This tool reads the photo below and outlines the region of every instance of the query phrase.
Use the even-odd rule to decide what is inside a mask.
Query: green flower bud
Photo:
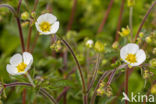
[[[36,17],[36,13],[34,12],[32,12],[31,15],[34,19]]]
[[[56,41],[55,43],[50,46],[50,48],[56,50],[54,51],[59,52],[60,51],[62,47],[61,42],[60,40]]]
[[[145,40],[147,43],[151,43],[152,41],[151,37],[146,37]]]
[[[21,15],[21,19],[24,20],[30,19],[29,18],[29,13],[27,12],[23,12]]]
[[[119,45],[118,41],[115,41],[112,45],[113,50],[114,49],[117,49]]]
[[[24,27],[28,26],[29,22],[27,21],[24,22],[20,25],[23,27]]]
[[[131,7],[135,5],[135,0],[128,0],[128,7]]]
[[[107,60],[105,59],[102,60],[102,65],[105,65],[107,62]]]
[[[156,54],[156,48],[154,48],[152,52],[155,56]]]
[[[142,32],[141,33],[140,31],[139,36],[141,39],[144,35],[144,33]]]
[[[97,52],[104,52],[105,48],[105,44],[99,41],[96,41],[94,48]]]
[[[153,67],[156,67],[156,58],[155,58],[150,61],[150,65]]]
[[[156,94],[156,84],[154,84],[151,89],[151,93],[154,94]]]

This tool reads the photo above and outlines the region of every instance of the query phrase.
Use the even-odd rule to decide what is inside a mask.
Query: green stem
[[[26,75],[29,81],[32,85],[35,89],[35,85],[31,77],[28,72],[24,75]]]
[[[90,93],[89,92],[95,81],[95,80],[99,66],[100,62],[100,54],[101,53],[97,54],[97,58],[95,67],[93,71],[93,75],[90,85],[89,83],[88,91],[86,92]]]

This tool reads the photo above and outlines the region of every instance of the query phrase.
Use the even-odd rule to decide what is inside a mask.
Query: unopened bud
[[[112,45],[113,50],[114,49],[117,49],[119,45],[118,41],[115,41]]]
[[[93,40],[88,40],[86,43],[86,47],[91,48],[92,48],[94,43]]]
[[[146,37],[145,40],[147,43],[151,43],[152,41],[151,37]]]
[[[141,33],[140,31],[139,36],[141,39],[144,35],[144,33],[142,32]]]
[[[151,89],[151,93],[154,94],[156,94],[156,84],[154,84]]]
[[[156,58],[155,58],[150,61],[150,65],[153,67],[156,67]]]
[[[104,52],[105,48],[105,45],[107,45],[99,41],[96,41],[95,46],[94,47],[97,52]]]
[[[131,7],[135,5],[135,0],[128,0],[128,7]]]
[[[155,56],[156,54],[156,48],[154,48],[152,52]]]
[[[21,19],[24,20],[30,19],[29,18],[29,13],[27,12],[23,12],[21,15]]]

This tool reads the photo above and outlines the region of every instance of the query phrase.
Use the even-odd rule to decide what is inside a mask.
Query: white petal
[[[12,75],[16,75],[18,72],[16,67],[9,64],[8,63],[6,68],[8,73]]]
[[[52,24],[51,28],[51,32],[49,33],[54,34],[58,31],[59,27],[59,22],[58,21],[56,22],[53,24]]]
[[[137,61],[137,65],[139,65],[143,63],[146,59],[146,55],[144,51],[141,49],[138,51],[137,51],[136,55]]]
[[[32,61],[34,60],[31,60],[31,61],[27,66],[25,69],[24,73],[25,71],[25,73],[30,69],[33,62]]]
[[[120,57],[124,60],[128,54],[129,53],[134,54],[139,50],[139,46],[138,45],[133,43],[130,43],[126,45],[121,48],[120,53]]]
[[[35,25],[37,29],[41,34],[42,31],[40,29],[38,21],[37,23],[36,21]]]
[[[32,64],[33,62],[33,57],[30,53],[26,52],[23,53],[23,59],[25,64],[26,62],[27,66],[28,64]]]
[[[45,14],[40,15],[37,20],[38,23],[40,23],[44,21],[45,23],[45,21],[50,23],[51,25],[53,23],[57,20],[56,16],[53,15],[49,13],[45,13]]]
[[[20,63],[22,62],[22,58],[21,54],[15,54],[15,55],[11,57],[10,62],[11,65],[16,66]]]

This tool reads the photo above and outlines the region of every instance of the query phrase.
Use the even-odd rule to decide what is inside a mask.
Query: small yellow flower
[[[126,27],[128,28],[124,28],[120,29],[123,31],[119,32],[120,36],[124,37],[129,35],[130,34],[130,30],[128,26]]]

